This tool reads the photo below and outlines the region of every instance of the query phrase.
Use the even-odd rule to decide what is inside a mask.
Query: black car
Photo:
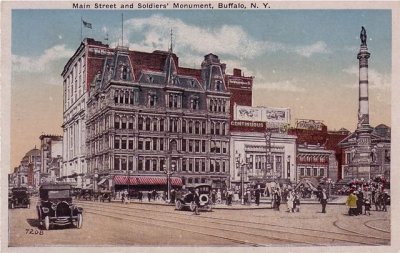
[[[9,208],[13,209],[17,207],[21,207],[30,208],[30,201],[28,191],[26,187],[19,187],[17,188],[12,188],[10,192],[8,200],[9,206]]]
[[[211,211],[210,199],[211,187],[210,185],[202,184],[203,185],[198,185],[195,187],[191,187],[187,189],[184,189],[177,191],[176,195],[175,206],[177,210],[189,209],[190,211],[194,211],[195,209],[194,194],[195,189],[199,189],[200,201],[199,210],[202,210]]]
[[[46,230],[49,230],[51,225],[58,225],[62,226],[74,224],[77,228],[81,228],[83,223],[83,209],[77,206],[72,203],[71,190],[71,186],[68,184],[60,183],[58,184],[46,184],[41,186],[39,190],[39,196],[40,198],[37,206],[38,218],[41,225],[43,225]]]

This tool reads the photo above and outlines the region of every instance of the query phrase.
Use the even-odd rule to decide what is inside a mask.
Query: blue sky
[[[390,125],[390,96],[392,44],[392,19],[390,10],[243,10],[223,10],[145,11],[141,10],[125,11],[67,10],[13,10],[12,15],[12,116],[12,141],[16,149],[30,138],[36,143],[41,132],[61,134],[62,114],[62,81],[60,76],[63,66],[79,45],[81,34],[81,17],[92,24],[93,29],[83,29],[83,36],[103,41],[108,32],[109,42],[113,47],[121,41],[121,13],[124,13],[124,44],[129,45],[131,50],[145,51],[166,50],[170,42],[169,31],[173,29],[174,52],[178,55],[182,66],[199,68],[205,54],[212,53],[219,55],[221,61],[227,63],[229,73],[235,67],[242,68],[245,74],[255,76],[253,102],[255,106],[289,107],[292,111],[292,118],[308,118],[322,120],[332,129],[346,128],[352,130],[356,127],[358,99],[358,62],[356,58],[360,43],[359,34],[362,26],[366,27],[368,38],[367,42],[371,57],[369,64],[371,121],[373,126],[382,123]],[[36,130],[28,130],[26,121],[42,118],[46,123],[39,124]]]

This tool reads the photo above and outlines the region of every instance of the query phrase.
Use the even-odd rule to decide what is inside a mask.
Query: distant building
[[[36,172],[38,175],[41,167],[41,161],[40,150],[35,147],[35,148],[27,152],[20,162],[20,165],[14,168],[14,172],[11,177],[12,179],[12,183],[14,187],[29,187],[33,188],[37,187],[40,183],[40,178],[37,177]]]
[[[335,181],[339,180],[341,177],[339,172],[342,164],[342,150],[337,146],[339,142],[348,136],[350,132],[344,129],[337,131],[328,131],[326,125],[321,121],[315,120],[297,119],[295,127],[288,130],[289,134],[297,136],[297,179],[310,178],[314,178],[319,180],[325,177]]]
[[[62,136],[52,135],[41,135],[39,138],[41,142],[40,150],[41,158],[41,163],[40,176],[44,181],[46,177],[50,177],[50,169],[51,169],[53,165],[53,161],[55,158],[59,158],[62,156],[63,138]]]

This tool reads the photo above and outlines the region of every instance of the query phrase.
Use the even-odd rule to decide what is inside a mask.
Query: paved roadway
[[[84,218],[83,227],[79,229],[72,227],[57,227],[47,231],[40,227],[37,220],[37,215],[34,205],[29,209],[17,209],[9,210],[9,246],[89,245],[133,246],[275,246],[290,245],[294,246],[349,245],[390,245],[390,207],[388,212],[372,212],[371,216],[347,216],[347,208],[343,205],[328,205],[326,214],[320,213],[320,205],[301,205],[301,213],[289,213],[284,210],[285,206],[281,205],[281,211],[275,211],[270,209],[236,210],[215,210],[211,212],[203,212],[199,216],[187,211],[175,211],[173,206],[154,205],[135,203],[125,205],[118,203],[104,203],[85,201],[75,201],[84,208]]]

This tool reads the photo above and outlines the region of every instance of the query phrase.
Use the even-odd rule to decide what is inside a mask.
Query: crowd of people
[[[387,191],[379,191],[373,188],[371,191],[364,191],[360,188],[351,190],[349,194],[347,199],[346,204],[349,208],[348,212],[349,216],[355,216],[364,214],[365,215],[371,215],[371,206],[374,205],[375,207],[375,211],[387,211],[387,205],[389,204],[390,198]]]

